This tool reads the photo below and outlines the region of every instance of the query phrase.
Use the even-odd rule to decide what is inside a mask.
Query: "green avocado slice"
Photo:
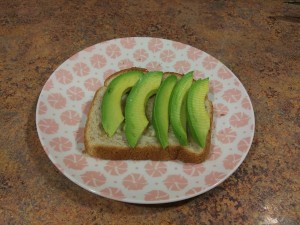
[[[192,84],[193,80],[193,72],[189,72],[180,79],[175,86],[172,92],[170,102],[170,122],[174,133],[176,137],[181,145],[185,146],[188,144],[186,128],[187,120],[187,112],[186,105],[187,95],[188,91]]]
[[[197,81],[193,83],[188,93],[187,102],[187,106],[189,125],[193,138],[200,146],[200,147],[204,148],[206,143],[206,139],[208,132],[210,128],[210,118],[208,112],[206,111],[205,104],[205,99],[208,93],[209,87],[209,78],[208,78],[201,80],[197,80]]]
[[[143,132],[147,126],[149,122],[147,118],[145,113],[145,109],[147,102],[150,97],[156,93],[161,83],[162,77],[163,72],[157,71],[153,72],[149,72],[144,75],[140,79],[132,89],[129,94],[126,101],[125,110],[125,133],[128,143],[131,147],[135,147]]]
[[[144,73],[140,71],[129,71],[120,75],[112,80],[108,86],[104,94],[101,107],[101,116],[102,124],[103,128],[109,137],[112,137],[122,122],[123,122],[124,118],[121,105],[121,101],[122,97],[126,92],[130,90],[131,87],[135,85],[135,84],[140,78]]]
[[[154,129],[155,129],[156,136],[164,149],[168,146],[168,139],[169,117],[169,102],[171,95],[173,89],[176,84],[178,78],[174,75],[170,75],[163,81],[157,92],[154,103],[152,120]]]

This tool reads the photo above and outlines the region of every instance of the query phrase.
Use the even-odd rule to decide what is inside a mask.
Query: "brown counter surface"
[[[281,1],[169,1],[99,1],[29,0],[15,1],[5,0],[0,2],[0,123],[1,127],[0,144],[0,224],[276,224],[295,225],[300,223],[300,28],[300,6],[286,4]],[[238,77],[244,85],[252,100],[256,118],[255,138],[248,156],[239,168],[230,178],[214,189],[197,197],[185,201],[169,204],[148,206],[124,203],[111,200],[95,195],[81,188],[62,175],[50,161],[44,152],[37,135],[35,120],[35,112],[38,96],[44,84],[54,70],[71,55],[91,45],[115,38],[130,36],[147,36],[169,39],[189,44],[209,53],[227,65]]]

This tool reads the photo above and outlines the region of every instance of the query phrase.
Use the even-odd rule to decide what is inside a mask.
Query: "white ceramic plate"
[[[36,115],[37,130],[41,142],[49,158],[64,175],[83,188],[101,196],[125,202],[151,204],[172,202],[190,198],[208,191],[222,182],[232,174],[244,160],[250,148],[254,134],[254,114],[249,96],[242,84],[234,74],[219,61],[208,54],[200,50],[185,44],[163,39],[143,37],[133,37],[110,40],[87,48],[71,57],[58,67],[50,77],[43,88],[38,101]],[[96,90],[102,85],[105,78],[115,71],[135,66],[153,70],[172,71],[183,73],[193,70],[196,78],[210,77],[210,91],[209,96],[214,106],[214,127],[212,135],[212,145],[209,159],[200,164],[188,164],[172,161],[163,162],[147,161],[113,161],[96,159],[82,154],[84,146],[83,141],[83,132],[90,103]]]

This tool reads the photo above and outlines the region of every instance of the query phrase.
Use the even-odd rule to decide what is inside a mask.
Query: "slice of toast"
[[[169,145],[167,148],[163,149],[155,135],[155,131],[151,123],[144,132],[137,145],[135,148],[130,148],[127,142],[124,130],[124,124],[123,122],[114,135],[110,139],[103,129],[101,121],[101,107],[102,99],[108,84],[113,78],[120,74],[120,72],[117,73],[119,74],[110,76],[108,80],[105,81],[106,85],[102,87],[95,93],[88,116],[85,128],[84,136],[85,152],[87,154],[97,158],[113,160],[153,160],[157,161],[168,160],[179,160],[188,163],[199,163],[205,160],[209,152],[211,139],[211,128],[207,136],[205,148],[201,149],[192,139],[190,133],[188,136],[189,142],[189,146],[181,146],[171,129],[171,125],[169,131]],[[146,112],[147,117],[151,122],[153,104],[154,102],[154,97],[151,97],[147,103]],[[210,116],[210,123],[212,128],[213,114],[213,107],[211,102],[206,97],[206,108]],[[177,76],[181,76],[180,74],[172,73],[164,73],[164,77],[171,74],[175,74]],[[125,104],[126,98],[123,98],[122,104]]]

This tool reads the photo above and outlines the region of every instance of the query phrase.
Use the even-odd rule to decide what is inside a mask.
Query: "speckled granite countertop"
[[[45,1],[11,1],[5,0],[0,2],[0,100],[1,104],[0,113],[1,134],[0,139],[0,224],[284,224],[288,225],[299,224],[300,218],[300,58],[300,6],[288,5],[278,1],[180,1],[148,1],[141,3],[137,1],[65,1],[61,0]],[[46,156],[38,139],[35,122],[35,112],[38,96],[46,80],[59,65],[73,54],[88,46],[110,39],[127,36],[145,36],[160,37],[186,43],[203,50],[220,60],[236,74],[245,86],[252,100],[256,116],[256,132],[252,147],[245,161],[235,173],[223,183],[211,191],[189,200],[165,205],[148,206],[123,203],[103,198],[86,191],[70,181],[59,172]]]

